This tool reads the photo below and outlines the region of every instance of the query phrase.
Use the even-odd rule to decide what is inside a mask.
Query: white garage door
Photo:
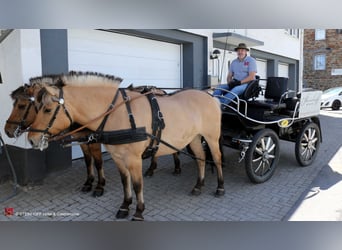
[[[267,79],[267,61],[262,59],[257,58],[256,60],[257,68],[257,75],[260,76],[260,79]],[[260,86],[265,87],[266,83],[266,81],[262,80],[258,83],[260,83]]]
[[[288,79],[289,73],[289,66],[288,64],[280,63],[278,65],[278,76],[281,77],[287,77]]]
[[[94,30],[68,30],[68,50],[69,70],[95,71],[120,77],[124,79],[121,85],[123,87],[127,86],[132,83],[135,85],[155,85],[159,87],[181,87],[181,45],[163,42],[126,35],[109,32]]]
[[[94,30],[68,30],[68,52],[69,70],[84,71],[93,71],[117,76],[124,79],[120,86],[125,87],[132,83],[134,86],[143,85],[152,85],[167,88],[178,88],[182,86],[181,67],[181,45],[163,42],[126,35],[109,32]],[[83,157],[80,148],[77,146],[72,148],[72,155],[73,159]]]

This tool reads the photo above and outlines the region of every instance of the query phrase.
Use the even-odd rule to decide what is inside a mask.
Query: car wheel
[[[332,110],[339,110],[341,106],[341,102],[339,100],[335,100],[332,104]]]

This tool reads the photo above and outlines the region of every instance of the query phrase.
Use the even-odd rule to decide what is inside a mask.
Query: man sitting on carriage
[[[232,61],[227,78],[227,84],[220,85],[213,93],[214,96],[225,96],[219,98],[224,107],[230,103],[237,96],[243,94],[246,89],[249,82],[255,80],[256,75],[257,71],[256,60],[252,57],[247,55],[247,51],[249,51],[245,43],[240,43],[235,49],[238,57]],[[224,91],[228,89],[230,91]]]

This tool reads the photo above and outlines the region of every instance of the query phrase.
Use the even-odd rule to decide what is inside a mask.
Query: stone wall
[[[305,29],[304,32],[304,49],[303,53],[304,57],[304,68],[303,77],[304,86],[322,90],[332,87],[337,86],[342,86],[342,75],[332,75],[332,69],[340,69],[342,72],[342,34],[336,29],[326,29],[326,40],[321,40],[315,41],[315,29]],[[314,56],[317,54],[326,54],[326,70],[314,70]]]

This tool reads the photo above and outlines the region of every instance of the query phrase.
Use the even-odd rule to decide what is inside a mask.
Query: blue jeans
[[[236,96],[232,94],[233,93],[237,95],[239,96],[240,95],[244,92],[247,87],[248,84],[244,84],[236,86],[228,92],[221,90],[222,89],[229,90],[228,85],[226,84],[222,85],[220,85],[217,87],[221,89],[216,89],[215,90],[213,93],[214,96],[216,96],[219,98],[221,103],[226,105],[230,103],[232,100],[236,98]],[[224,96],[226,98],[222,98],[217,96]],[[232,93],[230,93],[231,91]]]

